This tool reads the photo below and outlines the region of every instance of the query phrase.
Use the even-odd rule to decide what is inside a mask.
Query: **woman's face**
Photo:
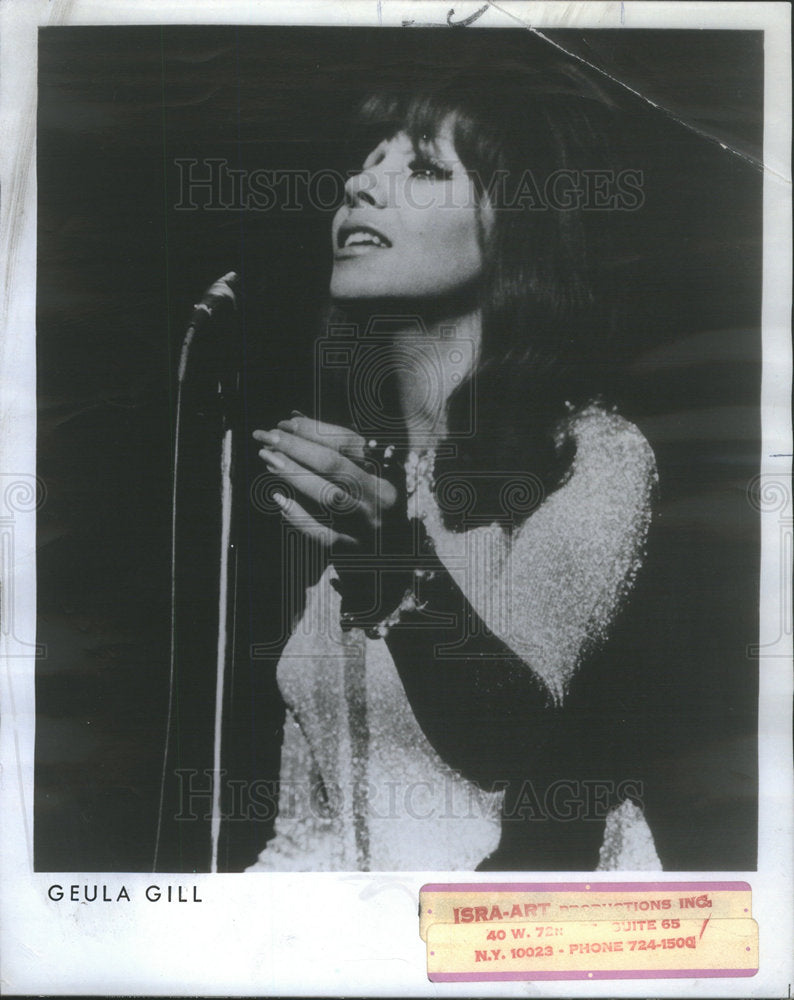
[[[334,259],[330,291],[335,299],[380,298],[430,298],[458,293],[477,281],[482,272],[481,210],[476,201],[473,184],[456,153],[449,127],[442,127],[437,136],[416,149],[403,131],[380,143],[365,160],[362,171],[347,181],[345,203],[336,213],[332,229]]]

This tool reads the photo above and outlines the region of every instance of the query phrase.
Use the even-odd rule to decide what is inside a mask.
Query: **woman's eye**
[[[438,162],[426,159],[418,159],[413,161],[408,165],[412,176],[417,176],[429,179],[436,179],[447,180],[452,177],[452,171],[444,167]]]

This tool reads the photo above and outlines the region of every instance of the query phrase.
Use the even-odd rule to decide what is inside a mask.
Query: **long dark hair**
[[[547,58],[529,65],[513,62],[458,71],[422,89],[379,93],[365,100],[356,121],[371,143],[404,130],[416,146],[437,134],[442,124],[451,122],[455,150],[472,178],[480,206],[489,203],[495,220],[486,238],[483,231],[485,269],[480,292],[482,335],[479,362],[469,378],[455,390],[448,402],[449,447],[440,449],[436,465],[439,501],[448,527],[460,530],[486,519],[501,519],[508,527],[518,522],[563,481],[573,456],[573,441],[559,438],[562,418],[594,398],[609,399],[609,378],[617,360],[621,324],[615,292],[616,234],[624,207],[631,207],[631,192],[621,188],[621,169],[627,166],[619,148],[619,110],[598,79],[573,61]],[[505,510],[505,486],[531,476],[531,502]],[[453,483],[467,481],[466,503],[443,504],[444,496],[460,497]]]

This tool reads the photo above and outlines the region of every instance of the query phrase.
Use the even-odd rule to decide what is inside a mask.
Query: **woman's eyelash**
[[[409,163],[409,169],[413,175],[424,175],[429,176],[435,179],[442,179],[447,180],[451,178],[453,174],[452,170],[445,168],[440,162],[424,157],[420,157],[413,160]]]

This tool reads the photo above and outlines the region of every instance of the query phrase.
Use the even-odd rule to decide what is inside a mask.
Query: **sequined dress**
[[[249,871],[471,870],[496,849],[500,839],[503,791],[487,791],[447,764],[428,741],[416,719],[386,642],[356,628],[344,632],[340,625],[341,603],[331,566],[308,592],[305,611],[279,659],[278,681],[287,709],[282,750],[279,811],[274,836]],[[559,427],[560,439],[572,434],[577,451],[565,482],[547,497],[510,537],[496,522],[459,533],[445,529],[433,487],[434,453],[411,454],[406,464],[408,516],[420,518],[441,562],[481,619],[540,681],[551,703],[564,706],[568,684],[594,644],[602,643],[640,568],[657,471],[652,450],[638,429],[618,415],[593,405],[572,415]],[[651,870],[661,868],[650,831],[638,808],[626,800],[608,814],[598,869]]]

